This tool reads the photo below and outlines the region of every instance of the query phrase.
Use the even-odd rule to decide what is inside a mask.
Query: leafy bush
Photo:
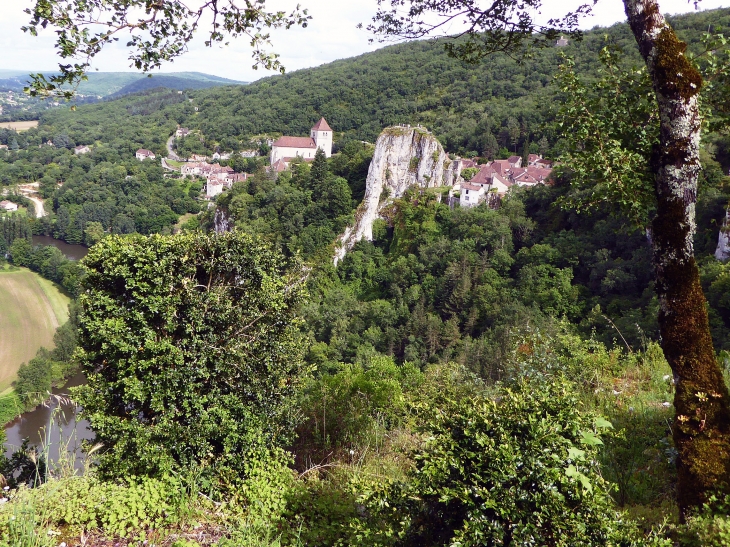
[[[466,168],[461,171],[461,177],[465,179],[463,180],[469,181],[478,173],[479,169],[475,168]]]
[[[305,370],[301,361],[301,343],[295,314],[303,295],[300,272],[267,245],[237,231],[217,236],[197,233],[174,236],[106,237],[91,249],[85,261],[87,272],[84,294],[80,297],[79,338],[88,385],[78,388],[78,400],[105,452],[99,457],[102,477],[145,475],[161,477],[175,469],[199,469],[214,486],[230,484],[246,471],[246,459],[290,440],[295,417],[289,410]]]
[[[129,477],[131,484],[125,485],[101,481],[87,476],[51,481],[33,490],[21,489],[11,496],[10,502],[0,506],[0,538],[11,541],[18,508],[32,507],[37,519],[43,520],[36,525],[55,527],[69,527],[75,534],[82,530],[100,529],[112,537],[132,537],[142,540],[147,531],[160,528],[177,520],[184,497],[183,489],[179,480],[168,476],[157,479]]]
[[[364,516],[354,521],[353,532],[360,542],[370,545],[436,546],[445,545],[475,546],[492,545],[630,545],[634,532],[633,527],[614,509],[607,482],[600,475],[597,458],[600,436],[611,424],[604,419],[581,411],[572,384],[557,380],[552,384],[521,382],[510,388],[503,388],[492,398],[446,399],[436,406],[425,427],[426,443],[416,456],[416,467],[408,481],[370,482],[361,485],[361,502],[365,508]]]
[[[336,373],[323,375],[308,386],[301,406],[304,418],[299,429],[299,441],[296,452],[300,460],[310,459],[315,451],[320,457],[312,459],[319,461],[328,454],[367,445],[376,448],[382,441],[382,435],[400,422],[406,413],[406,399],[403,392],[407,389],[414,390],[423,382],[423,376],[418,368],[408,362],[398,367],[391,357],[375,355],[360,364],[340,364]]]
[[[686,525],[679,528],[680,546],[685,547],[725,547],[730,544],[730,499],[730,495],[722,499],[713,498],[696,514],[688,519]]]

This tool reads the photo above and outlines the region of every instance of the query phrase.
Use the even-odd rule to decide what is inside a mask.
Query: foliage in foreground
[[[301,273],[264,243],[241,233],[208,236],[198,233],[178,236],[108,237],[92,248],[84,263],[86,268],[85,291],[80,300],[79,335],[83,368],[89,383],[77,392],[79,402],[105,452],[100,457],[100,471],[104,477],[143,475],[160,477],[176,469],[199,468],[207,481],[217,481],[217,486],[234,481],[244,472],[246,459],[288,441],[292,428],[291,401],[304,371],[295,312],[303,295]]]
[[[640,405],[661,410],[660,422],[672,414],[661,405],[672,386],[662,378],[668,368],[655,344],[639,355],[607,350],[601,343],[563,332],[553,336],[537,333],[516,334],[503,369],[528,376],[500,388],[489,387],[459,365],[433,365],[422,371],[410,364],[400,366],[386,356],[363,357],[356,365],[342,364],[339,371],[310,379],[298,405],[304,419],[298,432],[308,443],[293,445],[296,452],[306,448],[312,459],[299,463],[299,475],[291,469],[291,456],[281,451],[251,454],[236,488],[219,493],[220,504],[209,503],[210,484],[205,475],[191,471],[152,478],[125,476],[103,481],[92,474],[70,478],[49,471],[50,481],[38,488],[11,493],[11,501],[0,505],[0,532],[10,544],[19,545],[18,537],[42,538],[31,545],[79,542],[81,532],[101,544],[112,540],[120,545],[137,544],[141,538],[165,546],[193,540],[202,545],[269,547],[288,545],[401,545],[477,545],[502,544],[506,534],[512,533],[512,545],[531,544],[524,538],[534,534],[534,545],[672,545],[670,535],[691,545],[723,545],[727,521],[720,504],[693,518],[685,528],[675,523],[661,527],[664,514],[648,515],[660,487],[651,484],[653,452],[667,434],[647,426],[646,414],[638,411]],[[614,506],[611,496],[625,508],[642,502],[649,523],[629,518]],[[624,471],[617,491],[604,478],[614,479]],[[611,429],[592,408],[606,414],[616,429]],[[624,437],[637,446],[626,447]]]
[[[597,457],[602,433],[612,425],[605,420],[582,411],[571,384],[558,381],[550,384],[520,382],[511,388],[500,389],[494,397],[443,401],[425,411],[432,414],[425,427],[426,445],[415,456],[416,467],[407,481],[376,486],[373,492],[360,498],[370,513],[356,522],[360,539],[370,545],[436,546],[441,545],[629,545],[635,533],[633,526],[614,509],[607,482],[601,477]]]

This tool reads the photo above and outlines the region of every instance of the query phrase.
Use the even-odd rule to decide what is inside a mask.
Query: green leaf
[[[592,446],[596,446],[603,445],[602,439],[595,434],[589,431],[581,431],[581,443],[585,445]]]
[[[577,470],[578,469],[572,465],[567,468],[566,472],[566,476],[577,479],[580,482],[583,489],[591,493],[593,489],[589,479],[584,474]]]
[[[585,451],[574,447],[572,447],[568,449],[568,458],[572,460],[582,460],[585,456]]]

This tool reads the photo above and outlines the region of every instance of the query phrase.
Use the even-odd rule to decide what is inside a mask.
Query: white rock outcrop
[[[356,211],[356,221],[354,226],[349,226],[338,240],[334,259],[335,265],[361,239],[372,240],[372,227],[380,212],[389,200],[403,196],[407,189],[413,186],[424,188],[453,185],[458,177],[456,170],[458,162],[451,161],[436,138],[422,127],[393,126],[385,129],[378,138],[366,181],[366,190],[363,202]]]
[[[719,233],[718,244],[715,253],[716,260],[727,261],[730,257],[730,206],[726,212],[726,215]]]

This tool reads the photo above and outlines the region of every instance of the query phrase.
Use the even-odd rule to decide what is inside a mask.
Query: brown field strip
[[[0,271],[0,390],[7,388],[14,379],[21,364],[33,358],[40,347],[53,348],[53,336],[56,328],[67,319],[67,306],[69,299],[60,293],[55,286],[26,269],[21,269],[16,271]]]
[[[21,132],[38,126],[39,122],[37,120],[33,121],[27,121],[5,122],[0,122],[0,128],[14,129],[19,132]]]

